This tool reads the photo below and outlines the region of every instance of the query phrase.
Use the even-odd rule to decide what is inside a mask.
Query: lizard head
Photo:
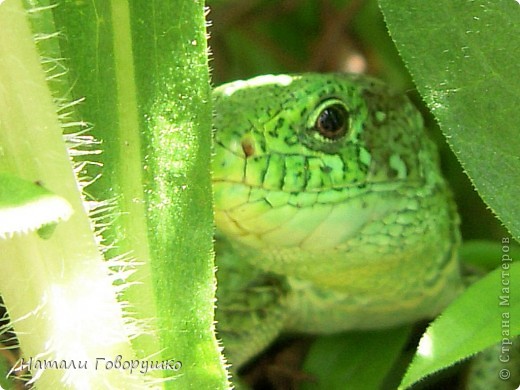
[[[383,83],[368,77],[342,74],[306,74],[298,75],[260,76],[247,81],[239,81],[223,85],[214,91],[215,121],[213,180],[217,229],[251,247],[275,246],[288,247],[295,246],[311,248],[317,251],[337,247],[369,222],[383,217],[393,205],[385,194],[409,191],[415,193],[429,181],[439,178],[435,148],[424,132],[422,118],[407,97],[393,92]],[[339,219],[350,222],[338,227]]]

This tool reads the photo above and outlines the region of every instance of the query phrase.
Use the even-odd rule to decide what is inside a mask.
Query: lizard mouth
[[[260,142],[245,135],[225,145],[216,140],[213,164],[213,184],[216,226],[219,232],[250,247],[259,248],[299,247],[314,251],[326,250],[340,246],[359,233],[365,226],[384,219],[392,210],[414,206],[413,196],[424,183],[420,180],[413,180],[409,177],[389,177],[388,172],[379,171],[374,174],[370,169],[370,157],[354,155],[328,154],[299,149],[299,153],[266,153]]]
[[[378,220],[384,220],[390,209],[396,205],[394,201],[387,202],[382,201],[378,192],[367,192],[366,188],[351,187],[341,190],[335,189],[309,193],[305,192],[295,193],[267,190],[261,187],[253,187],[243,183],[236,183],[229,181],[219,180],[213,182],[215,206],[215,219],[218,230],[225,235],[249,247],[257,248],[274,247],[297,247],[313,251],[328,250],[343,244],[351,237],[355,237],[364,226]]]

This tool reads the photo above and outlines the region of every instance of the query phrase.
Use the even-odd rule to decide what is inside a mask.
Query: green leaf
[[[519,135],[520,113],[517,106],[520,99],[520,81],[519,75],[520,46],[515,38],[520,36],[520,4],[512,0],[492,1],[488,0],[466,1],[438,0],[380,0],[380,4],[392,37],[414,80],[421,95],[437,119],[453,150],[484,201],[493,210],[516,239],[520,240],[520,202],[516,201],[516,196],[520,191],[520,139]]]
[[[520,263],[512,263],[506,258],[500,267],[470,287],[443,312],[430,326],[421,339],[417,352],[399,388],[406,388],[425,377],[444,368],[448,367],[493,345],[500,342],[509,342],[516,336],[520,334],[520,322],[513,319],[520,317],[520,300],[514,297],[513,284],[520,280]]]
[[[209,166],[211,131],[211,104],[203,1],[108,2],[104,1],[80,2],[43,0],[27,1],[25,10],[21,0],[0,1],[0,24],[7,33],[0,36],[0,171],[43,183],[47,188],[68,200],[75,210],[69,221],[60,224],[48,241],[33,234],[0,241],[0,291],[24,356],[87,363],[89,370],[30,370],[38,388],[87,387],[145,388],[155,385],[177,388],[228,388],[228,383],[213,328],[215,280],[212,247],[213,224]],[[83,204],[66,146],[70,154],[81,155],[85,163],[74,166],[85,184],[102,173],[101,178],[87,188],[87,198],[106,206],[93,222],[102,226],[110,249],[107,262],[103,257],[86,212],[94,202]],[[101,143],[102,154],[89,154],[86,138],[92,133]],[[75,137],[68,135],[66,140],[80,140],[81,146],[75,150],[64,142],[61,129],[77,133]],[[139,370],[116,369],[119,354],[124,364],[139,362]],[[151,370],[149,361],[158,362],[163,369]],[[85,134],[85,122],[94,128]],[[154,374],[173,380],[163,381]]]
[[[0,239],[11,236],[15,233],[24,233],[40,229],[47,231],[58,222],[69,219],[72,213],[72,207],[69,202],[63,198],[47,190],[42,186],[30,181],[25,180],[10,174],[0,173]]]
[[[129,254],[140,264],[130,278],[132,285],[125,290],[124,297],[130,304],[133,317],[153,327],[155,333],[143,332],[132,342],[139,358],[144,359],[160,353],[159,360],[173,359],[183,363],[179,371],[163,371],[163,375],[175,378],[167,384],[173,388],[226,388],[226,376],[213,330],[215,282],[212,247],[213,239],[212,201],[209,168],[211,133],[211,104],[203,1],[158,0],[149,2],[62,2],[53,10],[57,29],[67,38],[60,41],[61,56],[67,59],[70,92],[73,99],[85,99],[77,107],[78,115],[93,125],[91,134],[101,141],[102,152],[97,158],[103,165],[102,176],[87,189],[95,199],[115,199],[116,217],[104,233],[105,240],[116,243],[109,252],[109,256],[124,256]],[[98,173],[90,170],[91,177]]]
[[[398,358],[408,338],[410,331],[410,327],[404,327],[389,330],[362,332],[356,332],[320,337],[313,343],[303,368],[305,372],[315,378],[312,382],[303,384],[301,389],[313,389],[317,388],[324,389],[347,389],[368,390],[380,388],[386,376]]]
[[[145,386],[144,376],[135,376],[121,370],[95,370],[94,365],[97,357],[112,359],[119,354],[130,360],[135,357],[130,344],[131,331],[121,305],[117,300],[117,293],[94,237],[62,133],[58,116],[37,51],[27,12],[19,0],[6,0],[0,3],[0,24],[4,33],[0,34],[0,171],[11,176],[3,190],[16,189],[18,196],[41,199],[43,189],[38,189],[11,177],[26,179],[31,183],[43,183],[48,190],[66,200],[74,211],[68,220],[60,223],[51,237],[45,241],[35,234],[15,235],[8,240],[0,240],[0,289],[3,301],[11,323],[6,325],[3,318],[0,333],[12,328],[24,358],[45,359],[54,361],[83,362],[84,369],[74,370],[31,368],[32,378],[41,389],[71,387],[76,383],[89,388],[100,388],[117,385],[126,388]],[[16,197],[8,197],[11,204]]]

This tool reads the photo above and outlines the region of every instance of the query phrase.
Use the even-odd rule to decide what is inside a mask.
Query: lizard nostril
[[[255,151],[255,149],[251,140],[249,139],[243,139],[241,142],[242,149],[246,158],[250,157],[250,156],[254,155]]]

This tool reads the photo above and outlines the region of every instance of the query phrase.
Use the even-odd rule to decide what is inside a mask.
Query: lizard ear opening
[[[254,155],[255,153],[255,148],[253,142],[250,138],[243,138],[241,141],[241,145],[245,158],[248,158]]]

